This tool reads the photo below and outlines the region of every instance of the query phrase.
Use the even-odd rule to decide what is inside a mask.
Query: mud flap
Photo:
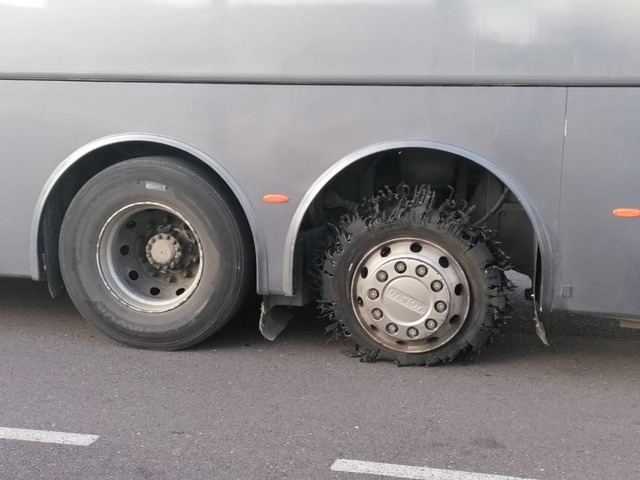
[[[260,332],[267,340],[272,341],[278,337],[286,327],[294,315],[291,307],[287,306],[271,305],[267,297],[266,296],[261,305],[261,309],[259,325]]]
[[[534,322],[536,334],[540,340],[545,346],[550,347],[547,337],[545,328],[543,323],[539,317],[538,312],[537,304],[534,299]]]

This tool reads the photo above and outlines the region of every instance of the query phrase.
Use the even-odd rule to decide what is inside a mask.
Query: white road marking
[[[0,427],[0,439],[47,443],[78,446],[88,446],[94,443],[100,437],[95,435],[80,434],[49,431],[11,428]]]
[[[373,462],[360,461],[344,459],[337,459],[333,464],[331,468],[332,471],[375,475],[406,479],[421,480],[528,480],[521,478],[451,470],[435,469],[431,468]]]

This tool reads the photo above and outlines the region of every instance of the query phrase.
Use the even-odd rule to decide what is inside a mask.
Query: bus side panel
[[[29,274],[31,223],[38,197],[48,177],[67,156],[87,143],[106,136],[130,132],[149,133],[175,138],[200,149],[222,164],[246,194],[254,209],[259,227],[265,239],[268,264],[268,290],[261,293],[285,293],[283,264],[287,234],[301,199],[323,173],[342,158],[358,150],[378,143],[417,139],[442,142],[472,151],[493,163],[496,170],[515,180],[526,192],[544,224],[550,249],[556,249],[557,222],[566,88],[491,87],[408,87],[162,84],[75,82],[0,81],[0,157],[5,168],[0,180],[0,200],[5,220],[0,226],[4,249],[0,249],[0,274],[25,276]],[[265,193],[285,193],[292,199],[287,204],[267,205],[261,200]]]
[[[640,208],[640,88],[570,88],[568,98],[566,147],[563,174],[560,238],[560,276],[558,308],[613,315],[623,317],[640,317],[640,296],[637,289],[640,284],[640,269],[638,263],[638,253],[640,249],[640,219],[621,219],[611,215],[615,208]]]
[[[486,0],[387,0],[321,0],[305,1],[283,0],[13,0],[0,3],[0,78],[98,79],[127,80],[318,83],[447,84],[599,84],[639,82],[640,78],[639,34],[640,4],[637,0]]]

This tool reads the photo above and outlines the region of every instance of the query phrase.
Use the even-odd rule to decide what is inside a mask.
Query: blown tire
[[[361,203],[354,212],[344,217],[338,225],[322,262],[321,310],[344,334],[355,342],[360,358],[365,361],[390,360],[402,365],[432,365],[449,362],[462,354],[477,354],[483,346],[503,324],[508,310],[507,298],[508,282],[504,275],[509,260],[490,239],[486,228],[470,226],[468,210],[457,207],[451,198],[436,204],[436,192],[428,187],[411,188],[401,185],[395,191],[387,190]]]

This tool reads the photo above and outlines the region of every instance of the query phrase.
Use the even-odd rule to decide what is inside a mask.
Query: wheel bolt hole
[[[149,291],[149,292],[152,296],[156,296],[160,294],[160,289],[156,287],[152,287]]]
[[[448,268],[449,266],[449,260],[445,257],[443,256],[439,258],[439,263],[442,268]]]
[[[387,332],[392,335],[397,333],[398,331],[398,327],[396,324],[390,323],[391,324],[387,324],[386,329]]]
[[[422,250],[422,246],[419,244],[414,242],[414,243],[411,244],[410,249],[412,252],[417,253],[421,251]]]
[[[432,319],[428,319],[425,323],[425,327],[430,330],[434,330],[438,327],[438,323],[436,320]]]
[[[388,273],[387,275],[386,271],[380,270],[376,275],[377,280],[381,282],[383,282],[387,281],[388,277]]]
[[[383,317],[383,313],[382,310],[376,308],[372,310],[372,315],[375,320],[379,320]]]
[[[365,267],[361,269],[360,274],[363,279],[367,277],[368,275],[368,271],[367,267]]]
[[[121,255],[126,255],[129,253],[130,249],[128,245],[123,245],[120,247],[120,251]]]
[[[395,270],[399,273],[403,273],[406,271],[407,267],[405,263],[400,261],[395,264]]]
[[[437,301],[435,304],[435,308],[437,312],[441,313],[445,311],[447,309],[447,305],[445,302],[441,301]]]
[[[374,289],[370,289],[368,292],[368,296],[371,300],[375,300],[379,297],[379,293],[378,290]]]
[[[428,272],[428,268],[426,266],[422,265],[418,265],[416,268],[416,275],[420,277],[422,277],[426,276]]]
[[[431,284],[431,289],[435,292],[440,292],[443,288],[443,283],[439,280],[434,280]]]
[[[454,288],[454,291],[455,295],[460,296],[463,292],[464,289],[462,284],[458,283]]]
[[[133,270],[131,271],[130,271],[128,275],[130,279],[134,281],[138,279],[139,277],[139,275],[137,271]]]
[[[380,254],[382,257],[386,257],[391,253],[391,249],[388,247],[383,247],[381,250]]]
[[[411,337],[409,338],[414,338],[418,337],[419,333],[417,329],[413,327],[409,327],[411,328],[407,329],[407,336]]]
[[[184,288],[180,288],[176,290],[176,296],[178,296],[182,295],[185,291],[185,289]]]

